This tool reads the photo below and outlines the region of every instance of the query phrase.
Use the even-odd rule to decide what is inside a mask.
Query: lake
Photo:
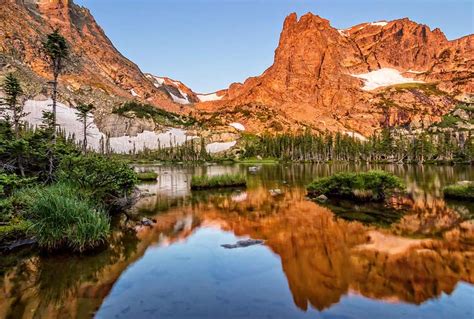
[[[136,226],[134,230],[113,230],[110,241],[110,248],[94,255],[78,256],[46,256],[27,250],[0,258],[0,318],[331,318],[474,318],[474,203],[443,200],[442,187],[461,180],[474,180],[473,167],[389,165],[372,166],[341,164],[240,165],[181,166],[151,165],[137,166],[139,170],[155,170],[159,175],[157,182],[142,184],[138,187],[148,195],[140,200],[133,210],[157,222],[151,227]],[[391,208],[361,203],[331,202],[323,204],[307,199],[304,186],[317,177],[330,175],[340,171],[361,171],[374,168],[394,173],[405,181],[409,195],[394,201],[395,213]],[[191,192],[189,186],[192,174],[216,175],[237,172],[248,174],[249,188]],[[233,249],[220,246],[246,239],[264,240],[263,244]],[[387,216],[381,223],[376,214]],[[249,172],[249,166],[256,166],[255,172]]]

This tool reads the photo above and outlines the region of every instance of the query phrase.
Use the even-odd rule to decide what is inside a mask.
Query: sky
[[[474,33],[474,1],[470,0],[74,0],[78,4],[90,9],[96,20],[120,52],[139,66],[143,72],[169,77],[183,82],[196,92],[207,93],[226,88],[233,82],[241,82],[250,76],[258,76],[273,63],[274,51],[277,46],[284,19],[290,12],[296,12],[298,16],[310,12],[330,20],[332,26],[342,29],[361,23],[407,17],[417,22],[426,24],[432,28],[439,27],[450,40]]]

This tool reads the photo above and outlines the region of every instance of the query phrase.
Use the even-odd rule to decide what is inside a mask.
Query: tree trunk
[[[83,120],[83,137],[84,135],[83,144],[83,153],[86,154],[87,150],[87,114],[85,114]]]
[[[56,144],[56,123],[57,95],[58,75],[59,74],[54,74],[53,88],[52,97],[52,116],[53,136],[53,144]]]

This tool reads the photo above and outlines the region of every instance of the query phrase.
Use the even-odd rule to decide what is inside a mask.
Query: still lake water
[[[379,208],[356,205],[341,207],[342,203],[320,204],[306,199],[304,186],[318,176],[326,176],[339,171],[368,170],[367,166],[294,164],[290,165],[264,165],[254,174],[250,174],[246,165],[219,166],[143,166],[138,169],[154,169],[160,174],[157,183],[143,184],[139,188],[153,195],[144,198],[137,204],[136,210],[156,220],[154,227],[139,227],[137,232],[115,230],[111,237],[111,248],[96,255],[77,257],[46,257],[25,251],[1,258],[0,289],[0,318],[201,318],[474,318],[474,203],[443,201],[441,190],[443,186],[461,180],[474,180],[474,169],[469,167],[403,166],[376,166],[404,178],[410,195],[393,204],[404,208],[405,214],[382,224],[366,223],[350,220],[354,216],[368,218]],[[249,189],[200,192],[190,192],[189,184],[192,174],[214,175],[238,172],[248,174]],[[265,240],[265,244],[227,250],[220,246],[248,238]],[[282,195],[272,196],[271,189],[281,189]]]

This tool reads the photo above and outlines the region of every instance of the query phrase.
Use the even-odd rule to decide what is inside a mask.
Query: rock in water
[[[220,246],[227,249],[241,248],[250,246],[255,245],[259,245],[264,243],[264,241],[263,240],[253,239],[249,239],[245,240],[241,240],[234,244],[224,244]]]
[[[328,197],[324,195],[321,195],[317,197],[316,200],[320,202],[326,202],[328,199]]]
[[[154,223],[153,221],[147,218],[143,218],[140,223],[141,223],[142,226],[145,226],[152,227]]]
[[[272,197],[283,195],[283,191],[280,189],[273,189],[269,190],[271,196],[274,196]]]
[[[260,167],[254,166],[250,167],[249,166],[248,170],[250,173],[254,173],[258,172],[259,168]]]

